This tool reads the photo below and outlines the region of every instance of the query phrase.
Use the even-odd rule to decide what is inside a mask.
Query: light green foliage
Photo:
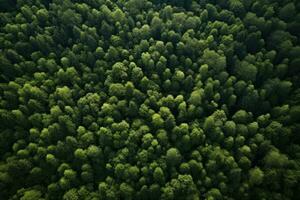
[[[131,199],[132,197],[132,195],[134,191],[132,187],[126,183],[122,183],[120,186],[120,188],[121,196],[125,199]]]
[[[154,180],[158,183],[163,183],[164,181],[164,174],[161,168],[160,167],[156,167],[158,168],[155,168],[153,175]]]
[[[201,105],[202,102],[203,90],[198,89],[192,92],[188,101],[190,102],[188,103],[192,103],[191,104],[196,106]]]
[[[113,79],[117,81],[120,80],[126,79],[127,77],[126,69],[123,63],[119,62],[115,63],[112,67],[112,75]]]
[[[125,20],[125,15],[123,11],[118,8],[112,13],[112,15],[113,19],[117,22],[124,22]]]
[[[72,100],[72,94],[70,89],[66,86],[59,88],[56,89],[56,94],[58,98],[62,100],[67,102],[71,100]]]
[[[237,76],[241,78],[242,80],[249,81],[249,80],[254,82],[256,80],[256,76],[258,71],[256,67],[252,64],[247,62],[248,61],[241,61],[240,63],[239,61],[235,67],[235,69]]]
[[[169,163],[171,165],[175,165],[179,164],[182,158],[180,152],[179,153],[178,149],[174,148],[171,148],[167,150],[166,155],[166,159],[167,163]]]
[[[244,110],[240,110],[236,112],[232,117],[232,118],[234,121],[234,122],[243,124],[247,123],[250,119],[250,117],[249,113],[248,113]]]
[[[264,159],[265,165],[269,167],[273,167],[278,168],[287,166],[289,162],[288,157],[285,155],[280,153],[280,152],[273,150],[271,150],[265,157]]]
[[[48,10],[44,9],[41,9],[37,11],[37,16],[38,20],[39,20],[43,23],[47,22],[47,21],[49,17],[49,15]]]
[[[63,200],[79,200],[79,197],[77,192],[76,189],[70,189],[70,190],[66,192],[63,196]]]
[[[162,127],[164,122],[160,115],[156,113],[152,116],[152,122],[154,126],[160,128],[158,127]]]
[[[37,200],[41,199],[42,193],[40,191],[36,190],[28,190],[30,191],[26,191],[22,197],[21,196],[20,200]]]
[[[264,175],[263,170],[262,172],[260,168],[254,168],[250,170],[249,173],[249,183],[252,185],[260,185],[263,181]]]
[[[109,93],[111,96],[122,97],[125,95],[125,88],[122,84],[118,83],[113,83],[115,84],[111,84],[109,88]]]
[[[212,130],[215,124],[215,120],[213,116],[210,116],[206,118],[204,123],[203,127],[205,131],[209,131]]]
[[[209,68],[213,69],[215,72],[219,72],[225,69],[226,67],[226,57],[220,55],[216,52],[215,51],[206,49],[204,52],[202,59],[203,59],[204,64],[207,64]]]

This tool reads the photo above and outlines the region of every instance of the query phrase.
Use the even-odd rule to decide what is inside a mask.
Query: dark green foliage
[[[114,200],[149,199],[182,200],[226,200],[241,199],[288,200],[299,199],[300,182],[300,3],[295,0],[164,0],[76,0],[72,1],[46,0],[0,0],[0,199],[38,200],[42,199],[85,200],[93,199]]]
[[[15,9],[15,8],[17,1],[15,0],[8,0],[10,1],[4,0],[0,0],[0,11],[2,12],[9,11],[13,11],[11,10]]]

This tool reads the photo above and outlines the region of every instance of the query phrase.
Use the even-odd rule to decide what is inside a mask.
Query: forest
[[[300,194],[300,0],[0,0],[0,200],[205,200],[297,200]]]

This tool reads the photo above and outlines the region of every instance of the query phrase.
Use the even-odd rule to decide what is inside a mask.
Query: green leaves
[[[109,95],[118,97],[121,98],[119,97],[124,97],[126,93],[126,89],[125,88],[122,84],[118,83],[113,83],[115,84],[111,84],[109,88]]]
[[[197,0],[129,0],[49,1],[18,1],[0,1],[0,199],[63,199],[67,200],[82,199],[129,199],[185,199],[190,200],[207,199],[211,200],[226,199],[297,199],[300,178],[298,161],[299,156],[300,88],[299,3],[295,1],[223,0],[217,1]]]
[[[218,53],[212,50],[206,49],[203,54],[202,59],[203,59],[203,63],[208,65],[208,67],[212,69],[217,73],[224,70],[226,67],[226,57],[223,56],[218,54]]]
[[[252,64],[247,62],[248,61],[240,61],[242,62],[237,62],[236,67],[235,65],[235,70],[238,77],[242,79],[242,80],[255,82],[258,71],[256,67]]]
[[[167,150],[166,155],[166,159],[167,163],[171,165],[172,166],[179,164],[182,158],[180,153],[178,149],[174,148],[171,148]]]
[[[279,168],[287,166],[289,164],[289,160],[287,156],[275,150],[272,150],[265,156],[264,161],[264,162],[267,167],[273,168]]]
[[[249,183],[252,185],[260,185],[263,181],[264,175],[263,171],[259,168],[256,167],[256,168],[251,169],[249,172]]]
[[[152,122],[155,127],[159,128],[163,126],[164,122],[164,121],[159,114],[155,113],[152,117]]]

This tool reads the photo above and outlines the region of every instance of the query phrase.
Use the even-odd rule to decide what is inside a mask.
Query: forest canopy
[[[0,0],[0,199],[20,200],[98,200],[136,199],[147,200],[198,200],[202,199],[213,200],[292,200],[298,198],[300,189],[300,1],[295,0],[96,0]]]

